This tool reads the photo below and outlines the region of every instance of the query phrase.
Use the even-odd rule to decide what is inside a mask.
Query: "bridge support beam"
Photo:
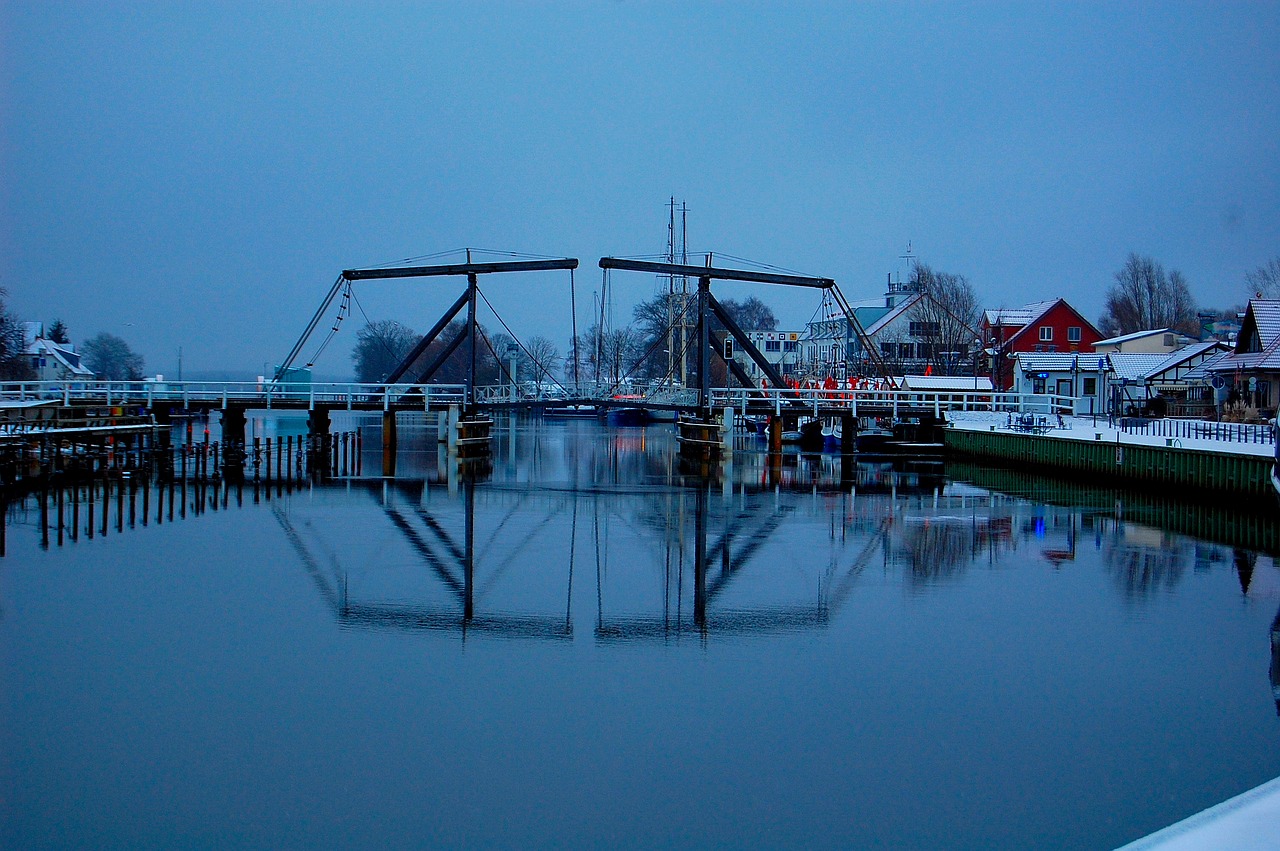
[[[446,442],[449,455],[452,456],[456,455],[458,448],[457,440],[458,436],[458,430],[457,425],[460,419],[460,411],[458,405],[450,405],[447,412],[446,425]]]
[[[395,476],[396,466],[397,436],[396,413],[393,409],[383,412],[382,419],[382,476],[391,477]]]
[[[152,408],[152,413],[156,426],[153,449],[158,474],[163,479],[171,479],[173,474],[172,433],[172,411],[170,407],[163,404]]]
[[[851,414],[845,414],[840,417],[841,423],[841,454],[846,457],[853,456],[856,452],[857,422],[856,417]]]
[[[332,468],[332,454],[331,417],[329,408],[317,406],[311,409],[308,416],[309,450],[308,467],[312,476],[323,476],[327,477]]]
[[[223,476],[227,481],[234,482],[243,481],[244,474],[245,454],[244,450],[247,420],[246,409],[241,406],[228,406],[220,411],[220,422],[222,441]]]
[[[721,436],[722,441],[721,458],[732,458],[734,442],[735,418],[734,408],[731,406],[725,406],[722,412],[721,425],[722,429]]]

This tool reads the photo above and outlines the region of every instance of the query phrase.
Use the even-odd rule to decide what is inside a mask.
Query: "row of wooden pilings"
[[[0,557],[7,555],[7,528],[11,511],[30,511],[33,499],[42,548],[106,536],[113,528],[117,534],[139,526],[157,525],[243,505],[247,497],[257,504],[309,485],[304,478],[260,480],[233,482],[218,478],[201,479],[175,476],[167,479],[151,478],[141,471],[125,470],[119,476],[107,475],[79,480],[47,478],[41,486],[15,496],[0,490]]]
[[[13,440],[0,447],[0,491],[15,492],[39,488],[52,481],[88,481],[101,478],[135,475],[201,480],[293,480],[318,475],[359,475],[362,471],[362,438],[358,431],[254,438],[246,443],[243,436],[243,420],[237,433],[235,418],[224,419],[223,440],[210,442],[207,430],[203,442],[174,442],[168,423],[125,431],[81,432],[72,436],[53,431]]]

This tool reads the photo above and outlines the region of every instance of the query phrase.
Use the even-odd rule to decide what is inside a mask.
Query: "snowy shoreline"
[[[1053,439],[1091,442],[1098,441],[1114,443],[1242,455],[1269,458],[1275,455],[1274,443],[1248,443],[1200,437],[1173,437],[1127,432],[1110,423],[1103,417],[1080,416],[1062,415],[1060,427],[1056,415],[1041,417],[1049,428],[1034,432],[1009,427],[1009,414],[990,412],[968,411],[950,411],[947,415],[950,426],[956,430],[1016,434]],[[1012,421],[1017,422],[1017,414]]]

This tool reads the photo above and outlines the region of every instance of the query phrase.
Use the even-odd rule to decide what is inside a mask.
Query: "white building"
[[[81,357],[70,343],[58,343],[45,339],[43,322],[24,322],[23,326],[24,334],[24,344],[23,355],[28,358],[36,380],[43,381],[71,382],[90,380],[96,375],[81,363]]]
[[[751,343],[758,349],[766,360],[784,376],[793,374],[796,370],[799,359],[799,349],[802,333],[797,331],[776,331],[746,330],[746,334]],[[760,368],[744,351],[736,350],[733,357],[753,380],[758,380],[762,375]]]

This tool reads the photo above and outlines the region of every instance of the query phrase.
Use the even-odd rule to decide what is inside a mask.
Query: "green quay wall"
[[[1140,481],[1155,485],[1172,485],[1184,488],[1205,489],[1252,495],[1270,495],[1273,491],[1270,479],[1273,458],[1184,448],[1125,444],[1102,440],[1093,441],[989,431],[985,432],[948,428],[943,430],[944,442],[950,454],[988,458],[1019,464]]]

